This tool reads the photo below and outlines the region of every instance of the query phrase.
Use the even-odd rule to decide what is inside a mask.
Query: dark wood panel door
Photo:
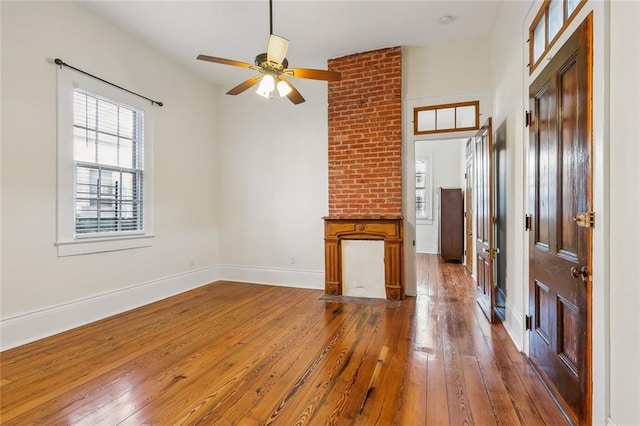
[[[532,227],[530,233],[530,284],[529,308],[532,316],[532,329],[530,333],[530,359],[575,423],[590,423],[590,369],[589,364],[590,342],[590,267],[591,227],[580,214],[591,210],[591,144],[590,123],[591,15],[577,30],[553,58],[530,87],[530,106],[533,114],[528,165]]]
[[[494,247],[493,200],[492,148],[492,130],[491,117],[479,131],[475,138],[475,155],[474,159],[476,172],[476,265],[477,280],[476,284],[477,302],[491,323],[496,322],[496,316],[494,310],[494,259],[496,252]]]
[[[495,218],[494,222],[495,236],[495,246],[498,250],[495,260],[495,279],[494,310],[501,320],[506,319],[506,303],[507,291],[506,286],[507,264],[507,257],[508,253],[507,244],[507,156],[506,133],[506,119],[496,128],[493,146],[493,158],[494,162],[493,166],[495,186]]]

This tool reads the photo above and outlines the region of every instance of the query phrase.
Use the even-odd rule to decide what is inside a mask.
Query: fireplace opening
[[[399,216],[332,216],[324,218],[325,224],[325,293],[329,295],[346,295],[345,291],[365,291],[361,287],[366,287],[362,277],[357,279],[353,288],[346,290],[344,281],[345,275],[344,264],[351,261],[350,250],[355,247],[356,252],[360,253],[361,246],[358,241],[382,243],[382,257],[384,284],[384,294],[387,300],[404,300],[403,228],[403,218]],[[355,270],[360,270],[373,265],[362,266],[368,262],[375,264],[380,262],[359,259],[359,253],[355,257]],[[343,250],[347,250],[347,259],[343,257]],[[347,274],[351,274],[347,265]],[[367,282],[374,283],[366,277]],[[353,265],[350,269],[354,270]],[[355,242],[354,246],[350,245]]]
[[[353,297],[386,298],[384,275],[384,241],[378,240],[346,240],[342,242],[342,275],[343,295]]]

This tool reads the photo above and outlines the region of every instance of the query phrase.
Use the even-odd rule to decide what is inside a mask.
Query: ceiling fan
[[[286,58],[289,42],[288,40],[273,33],[272,0],[269,0],[270,33],[266,53],[260,53],[255,57],[254,64],[200,54],[196,59],[217,63],[251,69],[259,72],[259,74],[246,80],[228,91],[227,95],[237,95],[259,83],[257,93],[267,98],[271,98],[275,89],[281,97],[287,96],[290,101],[296,105],[305,101],[300,93],[287,78],[288,77],[329,81],[337,81],[341,80],[341,73],[334,71],[304,68],[288,68],[288,62]]]

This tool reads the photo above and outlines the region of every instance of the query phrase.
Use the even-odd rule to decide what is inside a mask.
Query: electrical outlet
[[[295,256],[290,256],[289,258],[289,262],[290,264],[294,264],[296,263],[296,259]]]

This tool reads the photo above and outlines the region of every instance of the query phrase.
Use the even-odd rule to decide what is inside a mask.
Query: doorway
[[[531,317],[529,357],[543,379],[574,423],[591,423],[591,317],[592,297],[591,267],[592,221],[591,118],[592,83],[590,79],[592,67],[592,18],[590,14],[574,33],[553,57],[529,88],[529,100],[533,118],[531,127],[528,168],[530,185],[529,278],[529,310]]]
[[[418,140],[414,142],[416,167],[414,203],[416,210],[416,253],[440,254],[440,224],[441,192],[442,188],[457,188],[462,192],[464,185],[465,149],[466,139],[440,139],[436,140]],[[461,232],[460,239],[464,238]]]

